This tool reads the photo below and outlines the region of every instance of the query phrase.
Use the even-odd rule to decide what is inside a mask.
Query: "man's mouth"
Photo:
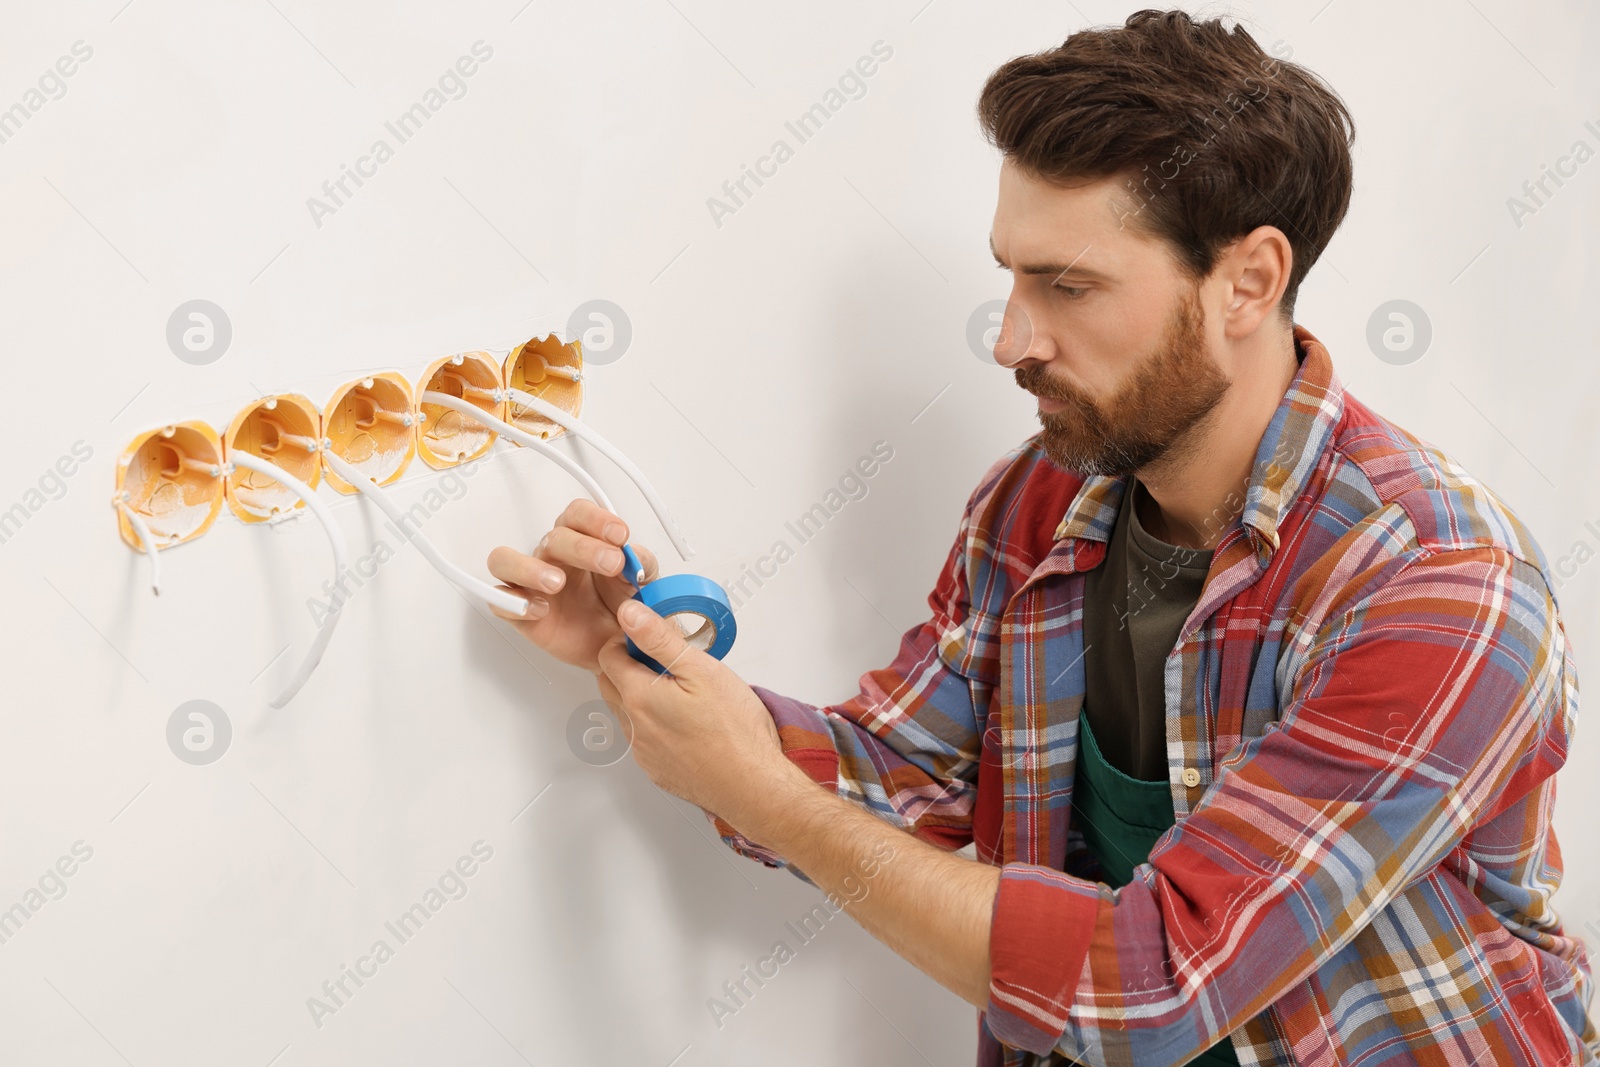
[[[1059,412],[1067,407],[1066,401],[1055,399],[1041,395],[1042,394],[1032,393],[1038,400],[1039,411],[1047,414]]]

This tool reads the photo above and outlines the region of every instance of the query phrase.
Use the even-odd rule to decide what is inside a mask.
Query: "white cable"
[[[503,392],[514,403],[531,409],[559,424],[591,444],[609,458],[634,482],[652,508],[679,554],[686,561],[692,558],[693,552],[659,495],[639,468],[618,449],[575,417],[551,404],[520,389],[510,388]]]
[[[403,514],[376,482],[334,452],[325,440],[321,449],[325,461],[343,479],[368,496],[437,570],[459,588],[511,614],[522,616],[529,605],[525,599],[509,594],[478,579],[444,558],[430,541],[418,530],[407,531]]]
[[[348,566],[343,540],[333,515],[311,487],[282,468],[243,450],[233,450],[228,457],[228,462],[274,479],[294,493],[303,501],[319,521],[327,534],[334,561],[334,586],[341,581]],[[338,609],[325,619],[300,665],[280,693],[269,701],[272,707],[281,708],[296,695],[320,661],[329,642],[341,613]]]
[[[134,530],[140,542],[142,550],[148,557],[150,564],[150,574],[151,588],[154,595],[160,596],[160,563],[157,544],[153,534],[146,522],[125,500],[119,498],[113,503],[125,516]]]
[[[467,401],[444,393],[430,390],[421,393],[420,402],[436,404],[464,415],[514,441],[537,451],[551,459],[578,480],[600,506],[615,514],[615,510],[608,496],[588,471],[549,442],[481,410]]]

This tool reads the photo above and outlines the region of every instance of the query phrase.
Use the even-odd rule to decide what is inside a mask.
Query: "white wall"
[[[967,316],[1007,290],[985,247],[997,165],[971,114],[985,72],[1013,54],[1050,47],[1087,21],[1120,21],[1135,4],[819,3],[778,8],[707,0],[379,5],[101,0],[8,7],[0,47],[0,107],[10,106],[80,39],[94,54],[0,151],[0,288],[9,432],[0,508],[11,506],[80,439],[94,457],[0,549],[6,700],[0,744],[0,909],[81,840],[94,854],[0,951],[0,1061],[18,1064],[676,1063],[970,1063],[976,1013],[840,918],[719,1030],[705,1002],[821,898],[810,886],[727,853],[697,810],[658,791],[630,761],[591,768],[567,749],[568,717],[595,694],[590,677],[553,663],[460,597],[407,548],[350,604],[327,661],[292,705],[272,712],[265,700],[311,637],[306,598],[326,572],[326,544],[310,520],[250,529],[225,516],[201,539],[167,555],[164,595],[148,596],[143,562],[117,540],[109,504],[114,456],[138,430],[186,416],[225,420],[262,390],[327,394],[358,371],[389,366],[414,374],[435,355],[519,342],[598,296],[627,310],[632,347],[589,379],[587,420],[636,457],[676,509],[699,555],[687,568],[726,580],[763,553],[880,438],[895,459],[743,609],[732,663],[748,680],[817,701],[841,699],[919,617],[968,490],[992,459],[1036,428],[1027,397],[966,347]],[[1358,121],[1357,194],[1348,220],[1305,286],[1298,318],[1325,342],[1354,394],[1459,458],[1527,520],[1552,558],[1600,550],[1595,332],[1579,301],[1595,291],[1600,162],[1590,162],[1519,228],[1505,202],[1580,139],[1600,149],[1597,12],[1580,0],[1238,5],[1265,46],[1281,40],[1346,96]],[[426,528],[449,555],[476,570],[496,543],[531,544],[575,491],[536,456],[501,452]],[[494,853],[451,902],[318,1029],[305,1003],[480,838]],[[1600,854],[1593,818],[1600,728],[1581,720],[1557,819],[1569,872],[1557,904],[1600,934]],[[479,39],[493,58],[338,211],[315,224],[305,203]],[[734,215],[714,223],[705,201],[758,156],[879,39],[893,58]],[[1393,297],[1421,304],[1435,329],[1427,356],[1407,367],[1381,363],[1364,344],[1367,316]],[[230,351],[206,367],[179,362],[164,341],[168,314],[194,297],[219,303],[235,330]],[[164,733],[174,708],[199,697],[225,708],[234,736],[223,759],[197,768],[175,758]],[[1587,564],[1558,590],[1581,668],[1600,663],[1600,564]],[[596,465],[644,542],[671,559],[665,539],[629,483]],[[338,500],[355,553],[382,534],[366,505]],[[409,505],[441,480],[415,466],[398,493]]]

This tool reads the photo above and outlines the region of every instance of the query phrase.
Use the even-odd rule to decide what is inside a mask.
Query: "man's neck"
[[[1139,516],[1141,524],[1154,536],[1173,545],[1199,549],[1214,549],[1243,509],[1246,489],[1260,441],[1299,367],[1292,335],[1286,330],[1263,342],[1260,357],[1240,361],[1243,366],[1259,369],[1235,378],[1234,384],[1212,412],[1161,459],[1135,474],[1147,491]]]

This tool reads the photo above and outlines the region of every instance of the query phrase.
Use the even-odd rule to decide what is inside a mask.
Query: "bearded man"
[[[1013,283],[996,357],[1037,400],[1041,430],[994,463],[971,494],[922,621],[849,700],[821,707],[748,684],[638,602],[619,575],[626,524],[590,502],[574,502],[533,555],[497,548],[490,570],[539,604],[517,625],[552,654],[595,671],[603,697],[628,713],[634,758],[659,785],[702,806],[729,847],[838,895],[863,928],[978,1009],[981,1067],[1048,1064],[1595,1065],[1589,960],[1550,906],[1562,872],[1550,816],[1577,706],[1575,670],[1543,552],[1515,514],[1448,456],[1366,407],[1343,388],[1326,347],[1292,316],[1298,289],[1343,218],[1351,198],[1353,122],[1339,98],[1306,69],[1268,56],[1245,32],[1178,12],[1139,11],[1118,28],[1077,32],[1057,49],[1008,61],[983,86],[978,115],[1002,157],[990,249]],[[661,677],[628,656],[625,635],[671,672]]]

